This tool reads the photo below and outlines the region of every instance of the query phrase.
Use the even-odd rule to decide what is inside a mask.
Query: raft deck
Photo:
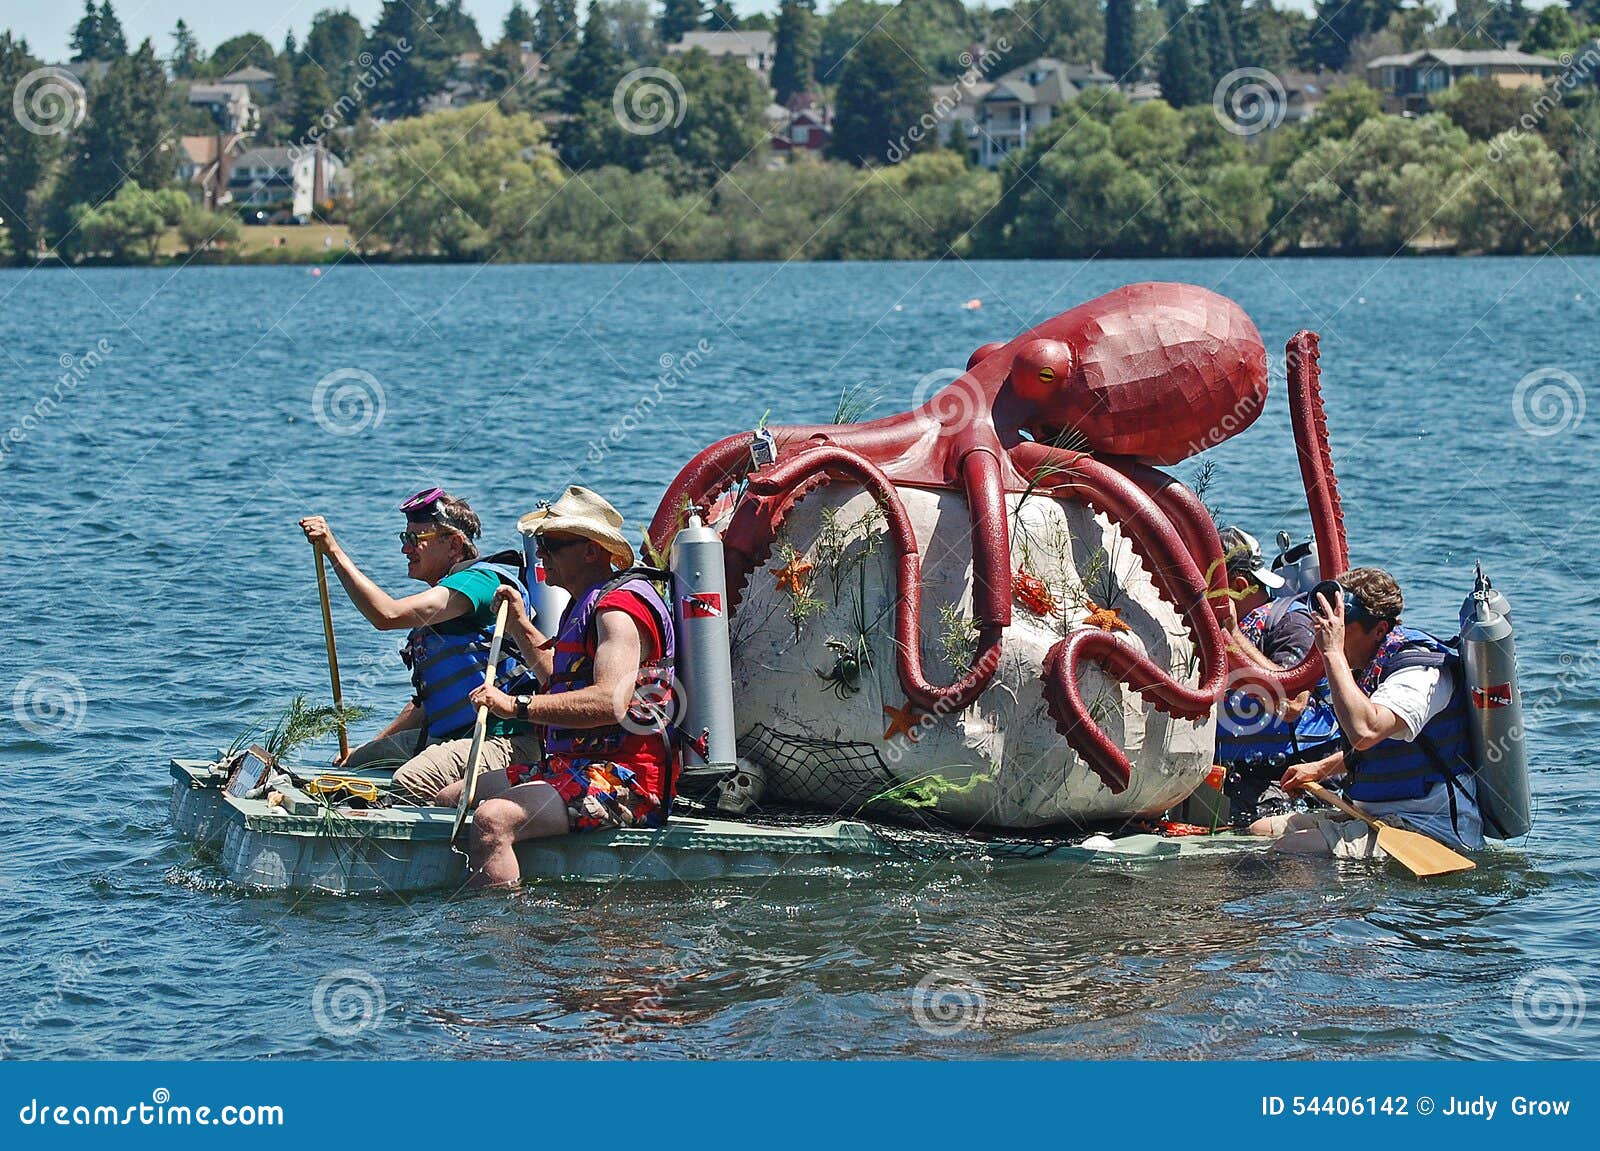
[[[579,834],[520,843],[516,849],[524,878],[599,880],[697,880],[729,877],[799,875],[892,861],[1011,860],[1113,864],[1260,850],[1269,841],[1225,833],[1209,837],[1170,838],[1148,834],[1126,835],[1098,848],[1056,841],[968,840],[953,854],[950,838],[880,827],[854,820],[837,820],[805,826],[674,816],[665,827]],[[289,784],[278,788],[282,803],[226,796],[224,773],[211,761],[173,759],[171,819],[179,833],[216,853],[222,870],[234,883],[263,889],[319,891],[342,894],[396,894],[460,887],[465,875],[464,858],[449,847],[454,809],[413,807],[363,809],[329,805]],[[390,772],[339,772],[388,787]]]

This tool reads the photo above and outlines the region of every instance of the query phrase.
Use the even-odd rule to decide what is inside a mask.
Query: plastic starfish
[[[901,709],[884,704],[882,710],[890,719],[889,726],[882,738],[887,742],[900,734],[904,734],[912,744],[917,742],[919,737],[917,727],[916,706],[908,702]]]
[[[776,569],[774,573],[777,585],[780,589],[797,596],[803,594],[811,571],[814,565],[797,554],[785,567]]]
[[[1101,608],[1089,600],[1087,607],[1089,613],[1082,622],[1109,632],[1131,632],[1131,627],[1120,617],[1120,609],[1110,608]]]

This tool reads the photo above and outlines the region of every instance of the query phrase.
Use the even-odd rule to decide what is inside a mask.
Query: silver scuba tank
[[[1280,552],[1271,562],[1270,570],[1284,578],[1284,586],[1274,593],[1274,598],[1286,598],[1309,593],[1321,580],[1320,565],[1314,540],[1308,539],[1298,544],[1293,543],[1290,533],[1280,530],[1275,538]]]
[[[677,673],[685,701],[679,727],[690,739],[683,756],[686,773],[698,764],[732,773],[737,765],[736,739],[723,546],[718,533],[693,514],[673,540],[669,565],[672,573],[672,602],[677,644]]]
[[[536,627],[547,636],[554,637],[559,629],[561,618],[571,599],[567,592],[547,582],[544,566],[535,551],[535,535],[524,535],[525,576],[531,617]]]
[[[1514,638],[1505,597],[1492,589],[1479,564],[1473,592],[1461,610],[1464,618],[1459,643],[1476,763],[1475,780],[1485,835],[1503,840],[1525,836],[1531,827],[1531,799],[1521,697],[1518,681]]]

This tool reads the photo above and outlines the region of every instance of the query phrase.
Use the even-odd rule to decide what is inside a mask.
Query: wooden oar
[[[486,734],[489,712],[487,706],[479,706],[464,777],[464,784],[459,800],[450,840],[451,846],[455,847],[475,797],[481,751]],[[486,687],[493,687],[500,656],[508,605],[503,599],[499,607],[494,625],[484,682]]]
[[[1426,835],[1391,826],[1363,812],[1333,792],[1317,783],[1308,781],[1303,788],[1312,796],[1367,824],[1376,831],[1378,846],[1418,877],[1427,877],[1475,869],[1475,862]]]
[[[341,762],[349,755],[349,746],[342,702],[342,694],[333,627],[328,586],[322,549],[313,543],[316,565],[326,650],[330,674],[333,701],[338,717],[338,731]]]

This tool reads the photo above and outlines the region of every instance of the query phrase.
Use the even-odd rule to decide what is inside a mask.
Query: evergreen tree
[[[73,161],[59,187],[55,222],[59,229],[75,204],[97,205],[114,194],[126,178],[146,189],[160,188],[173,180],[172,157],[161,145],[166,141],[166,74],[148,38],[135,53],[114,60],[102,79],[91,87],[87,116],[73,141]]]
[[[1234,32],[1235,22],[1242,23],[1242,13],[1239,0],[1205,0],[1202,12],[1204,18],[1201,27],[1201,35],[1205,50],[1209,77],[1213,85],[1223,77],[1240,67],[1242,62],[1237,53]]]
[[[1138,65],[1136,42],[1137,13],[1134,0],[1107,0],[1105,19],[1106,26],[1105,35],[1104,70],[1121,82],[1134,82],[1137,78],[1135,71]]]
[[[847,58],[836,96],[836,111],[832,149],[837,157],[855,164],[896,162],[913,152],[931,148],[936,141],[935,133],[928,133],[920,140],[910,140],[910,131],[930,109],[925,72],[882,30],[869,33]]]
[[[510,41],[516,46],[524,43],[533,44],[537,40],[535,22],[532,16],[519,0],[516,1],[506,15],[502,31],[502,39]]]
[[[625,61],[612,36],[609,22],[599,2],[595,0],[590,6],[579,45],[564,73],[565,87],[561,103],[561,109],[574,115],[581,113],[586,102],[602,103],[609,110],[615,88],[625,69]]]
[[[301,50],[302,61],[311,61],[321,69],[331,90],[339,96],[353,92],[360,72],[358,57],[363,45],[364,32],[359,21],[347,11],[323,10],[314,17]]]
[[[1350,58],[1350,46],[1359,36],[1383,30],[1400,6],[1400,0],[1316,0],[1315,15],[1308,39],[1308,49],[1313,63],[1320,68],[1340,71]]]
[[[1210,100],[1211,92],[1206,76],[1206,61],[1200,23],[1189,11],[1187,0],[1161,0],[1160,6],[1167,32],[1161,43],[1158,58],[1158,77],[1165,102],[1177,109]]]
[[[740,29],[740,21],[729,0],[713,0],[708,10],[704,24],[709,31],[736,31]]]
[[[780,7],[776,31],[772,81],[779,103],[787,102],[792,95],[810,91],[814,81],[814,65],[820,42],[820,32],[812,0],[784,0]]]
[[[430,23],[434,31],[443,41],[452,55],[473,51],[481,51],[483,47],[481,35],[473,17],[462,8],[462,0],[449,0],[444,5],[435,5],[435,13]]]
[[[669,47],[680,42],[685,34],[698,29],[703,19],[703,0],[664,0],[663,12],[658,23],[659,37],[663,45]]]
[[[73,51],[72,60],[76,62],[101,59],[100,17],[92,0],[85,0],[84,13],[75,28],[70,40],[70,45]]]
[[[369,99],[376,114],[390,119],[419,115],[430,99],[440,91],[454,64],[453,54],[445,41],[427,25],[438,9],[432,0],[384,0],[383,8],[367,40],[365,49],[376,61],[392,51],[399,58],[387,71],[375,70]],[[407,52],[398,48],[402,41],[410,46]]]
[[[174,47],[170,62],[171,71],[175,78],[184,79],[192,77],[200,60],[200,53],[197,41],[184,20],[180,18],[176,23],[172,36]]]
[[[35,249],[38,231],[34,200],[40,183],[57,149],[57,138],[28,130],[17,116],[0,115],[0,216],[10,240],[11,258],[19,263],[29,258]],[[0,31],[0,92],[15,92],[23,77],[43,65],[29,54],[25,40],[14,39],[9,31]]]
[[[579,36],[579,24],[576,0],[539,0],[535,18],[535,48],[547,57],[575,49]]]
[[[290,121],[290,134],[293,139],[304,144],[316,137],[327,147],[331,142],[329,129],[323,121],[337,102],[327,74],[321,66],[313,60],[303,57],[294,73]]]
[[[113,60],[127,55],[127,45],[124,31],[112,7],[111,0],[104,0],[99,11],[99,25],[98,29],[100,53],[96,59]]]

